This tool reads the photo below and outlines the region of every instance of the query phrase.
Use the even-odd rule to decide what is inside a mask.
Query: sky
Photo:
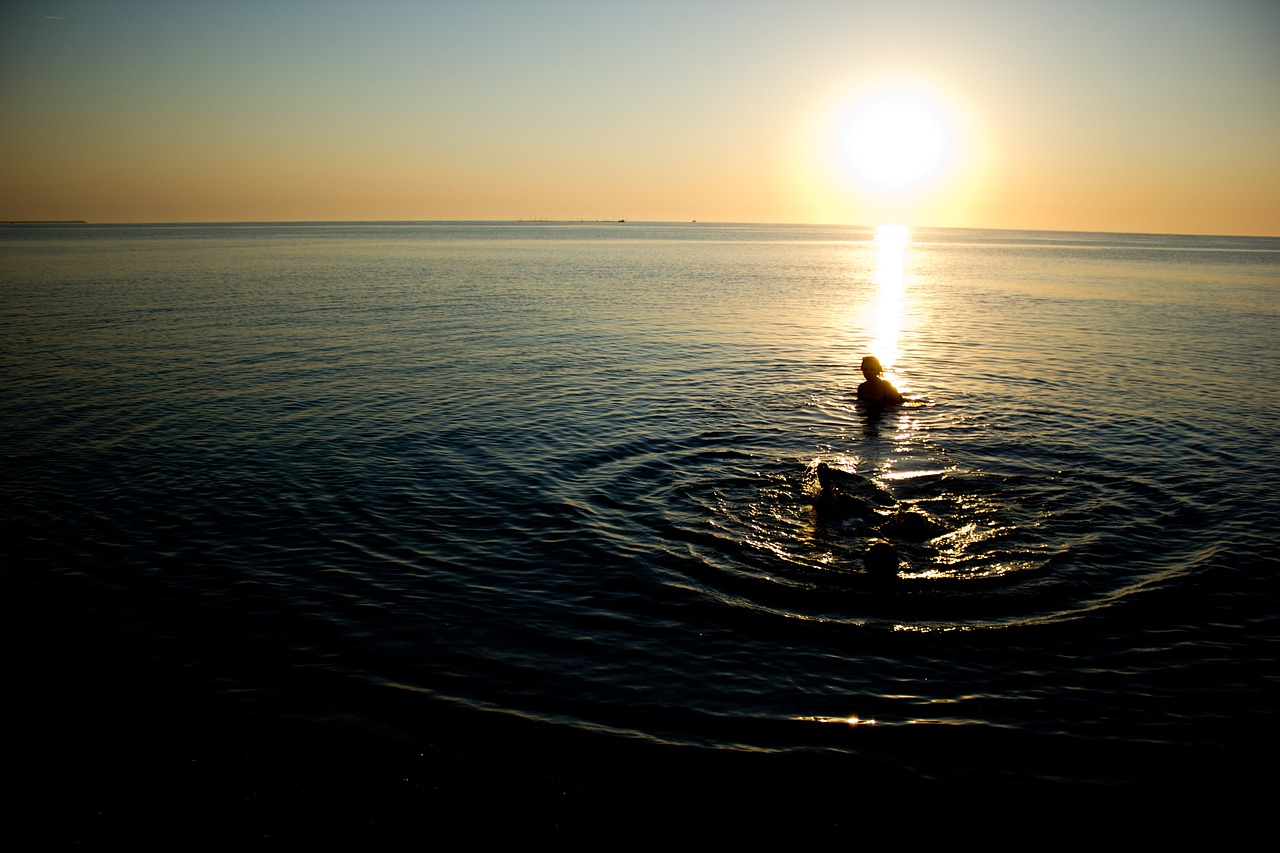
[[[675,0],[447,0],[328,2],[324,0],[2,0],[0,15],[0,221],[81,219],[96,222],[604,219],[880,225],[1280,236],[1280,0]]]

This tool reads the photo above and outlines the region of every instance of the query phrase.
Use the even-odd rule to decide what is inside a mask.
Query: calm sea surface
[[[161,690],[285,719],[340,719],[370,729],[448,710],[473,720],[537,720],[547,730],[697,749],[838,755],[924,779],[1026,779],[1124,783],[1184,772],[1230,774],[1276,755],[1280,641],[1280,346],[1280,239],[917,229],[904,249],[866,229],[688,224],[419,224],[0,227],[0,442],[4,613],[22,669],[81,697],[69,717]],[[879,415],[854,404],[860,357],[878,353],[909,404]],[[871,583],[861,568],[865,548],[887,538],[904,558],[897,582]],[[817,462],[839,468],[852,513],[817,503]],[[931,518],[931,536],[896,536],[892,520],[907,511]]]

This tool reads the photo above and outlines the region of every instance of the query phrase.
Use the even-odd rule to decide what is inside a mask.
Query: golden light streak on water
[[[890,371],[900,355],[899,342],[904,306],[906,248],[910,240],[910,230],[906,225],[884,224],[877,229],[875,240],[877,250],[874,280],[878,288],[878,293],[871,351],[880,361],[886,372]]]
[[[876,719],[871,719],[859,718],[857,715],[846,717],[814,716],[807,716],[793,717],[792,719],[799,722],[813,722],[827,724],[836,724],[852,726],[869,725],[876,726]]]

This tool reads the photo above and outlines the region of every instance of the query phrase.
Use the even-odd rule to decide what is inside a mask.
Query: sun
[[[834,79],[826,86],[815,90],[809,111],[797,123],[787,179],[801,216],[810,221],[850,222],[866,225],[901,222],[918,226],[963,224],[989,203],[987,190],[995,167],[993,142],[982,114],[967,95],[948,81],[922,72],[890,71],[853,79]]]
[[[861,185],[883,192],[913,191],[927,188],[940,177],[953,153],[954,133],[945,111],[924,93],[901,89],[889,89],[876,92],[854,102],[838,126],[838,156],[849,175]]]

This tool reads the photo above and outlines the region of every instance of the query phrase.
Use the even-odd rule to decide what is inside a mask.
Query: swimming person
[[[883,368],[876,356],[867,356],[862,359],[861,370],[866,380],[857,387],[857,399],[870,405],[879,406],[897,405],[904,402],[904,397],[893,385],[882,377]]]

